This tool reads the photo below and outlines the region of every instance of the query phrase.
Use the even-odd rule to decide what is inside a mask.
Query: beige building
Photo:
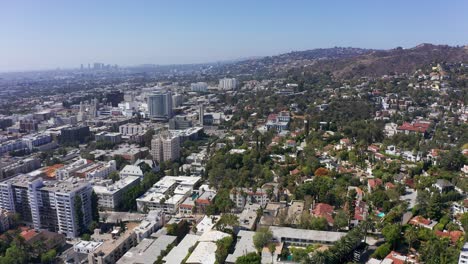
[[[151,143],[151,154],[154,160],[159,162],[168,161],[172,161],[178,159],[180,156],[180,140],[178,136],[163,136],[159,135],[154,137]]]

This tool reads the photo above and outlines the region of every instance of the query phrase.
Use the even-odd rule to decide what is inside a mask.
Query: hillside
[[[420,68],[426,66],[431,63],[438,62],[456,63],[457,62],[468,62],[468,46],[460,47],[454,47],[443,45],[422,44],[412,48],[406,49],[400,48],[385,50],[376,50],[353,48],[340,48],[318,49],[303,51],[296,51],[275,56],[270,56],[257,59],[250,59],[235,63],[222,66],[222,71],[232,74],[243,74],[252,73],[262,75],[284,76],[294,72],[302,74],[309,74],[329,72],[338,78],[373,77],[397,73],[411,73]]]

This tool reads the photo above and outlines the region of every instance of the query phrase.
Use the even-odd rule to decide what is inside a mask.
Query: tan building
[[[158,161],[159,163],[165,161],[172,161],[178,159],[180,156],[180,140],[178,136],[163,136],[159,135],[154,137],[151,143],[151,154],[154,160]]]

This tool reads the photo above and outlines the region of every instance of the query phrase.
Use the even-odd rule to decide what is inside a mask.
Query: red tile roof
[[[382,185],[382,183],[383,183],[381,179],[377,178],[373,179],[369,179],[368,182],[368,183],[370,187],[370,188],[374,189],[375,188],[378,186]]]
[[[435,234],[440,237],[449,237],[452,242],[453,243],[457,243],[460,238],[461,237],[463,236],[463,232],[461,231],[455,230],[457,231],[435,231]]]
[[[429,123],[425,123],[417,122],[412,123],[404,122],[404,123],[396,129],[400,130],[411,131],[415,132],[424,133],[426,132],[430,125]]]
[[[312,211],[312,214],[317,217],[324,217],[329,223],[333,224],[334,222],[334,220],[332,216],[334,211],[334,207],[328,204],[322,203],[318,203]]]

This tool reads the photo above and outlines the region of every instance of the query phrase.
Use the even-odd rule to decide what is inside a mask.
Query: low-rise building
[[[271,226],[270,229],[273,234],[273,238],[278,242],[282,242],[290,245],[305,246],[314,244],[318,244],[329,245],[334,243],[347,234],[344,232],[335,232],[323,231],[311,230],[299,229],[287,227],[283,227]]]
[[[163,235],[155,239],[149,239],[145,238],[137,245],[126,252],[115,264],[153,264],[167,247],[175,242],[177,238],[176,236]]]
[[[132,187],[140,183],[140,177],[134,176],[126,176],[121,178],[113,184],[111,180],[107,180],[95,183],[93,187],[94,191],[98,197],[98,203],[99,207],[110,210],[114,210],[119,206],[122,201],[124,194]]]
[[[148,210],[161,209],[168,214],[176,214],[179,208],[179,206],[185,199],[187,197],[192,194],[195,186],[201,179],[201,177],[181,176],[165,176],[144,194],[137,199],[137,205],[138,211],[143,212]]]

